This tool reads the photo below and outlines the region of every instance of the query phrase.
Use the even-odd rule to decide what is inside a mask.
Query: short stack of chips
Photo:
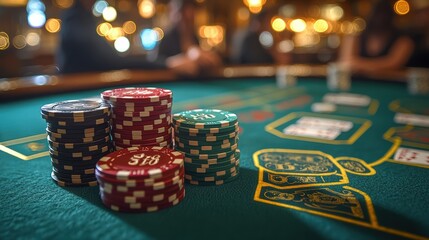
[[[113,148],[110,135],[110,125],[111,112],[110,105],[103,102],[99,99],[89,100],[72,100],[48,104],[41,107],[41,112],[42,116],[47,122],[47,137],[53,170],[51,174],[52,179],[60,186],[93,186],[97,185],[95,174],[95,164],[101,157],[111,152]]]
[[[240,152],[238,149],[238,120],[236,114],[224,111],[213,109],[196,109],[178,113],[173,115],[175,149],[184,153],[185,159],[185,178],[187,182],[196,185],[220,185],[231,181],[237,178],[239,173],[239,164]]]
[[[104,91],[101,95],[104,100],[112,105],[113,118],[112,119],[112,134],[116,149],[119,150],[134,146],[171,146],[172,141],[171,132],[171,120],[172,92],[166,89],[145,87],[147,88],[123,88]]]
[[[100,194],[103,204],[107,207],[115,211],[128,212],[152,212],[176,205],[181,202],[185,195],[184,180],[184,163],[183,154],[166,147],[155,147],[132,147],[116,151],[105,156],[96,164],[96,174],[100,188]]]

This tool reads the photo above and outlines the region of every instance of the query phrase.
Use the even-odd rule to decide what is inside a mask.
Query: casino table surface
[[[338,106],[336,111],[328,113],[311,112],[312,103],[321,101],[329,91],[324,78],[301,78],[295,87],[278,88],[274,78],[240,78],[152,83],[142,85],[171,89],[174,95],[173,112],[199,108],[217,108],[238,114],[240,127],[239,148],[241,152],[239,179],[224,185],[207,187],[186,184],[186,197],[178,206],[152,213],[118,213],[104,207],[99,197],[99,187],[59,187],[50,179],[51,163],[48,155],[45,131],[46,125],[40,114],[40,107],[45,104],[65,100],[98,97],[102,91],[110,88],[47,95],[21,100],[0,103],[0,158],[1,162],[0,239],[263,239],[429,239],[429,165],[394,161],[394,154],[401,146],[429,151],[428,128],[398,124],[393,120],[396,112],[403,112],[429,115],[429,96],[409,96],[404,83],[365,81],[354,80],[350,92],[369,96],[371,100],[368,106]],[[352,122],[352,128],[331,140],[283,134],[283,129],[303,117],[319,117]]]

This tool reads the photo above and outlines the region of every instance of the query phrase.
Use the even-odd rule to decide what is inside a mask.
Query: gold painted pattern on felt
[[[400,139],[395,139],[394,144],[383,157],[375,161],[373,165],[367,164],[364,160],[346,156],[335,158],[328,154],[319,151],[288,149],[263,149],[253,153],[253,161],[258,170],[258,182],[254,197],[255,201],[305,212],[342,221],[353,224],[374,229],[404,237],[416,239],[425,239],[425,237],[379,225],[372,201],[370,196],[361,190],[348,186],[349,182],[346,171],[356,175],[369,176],[377,173],[373,167],[387,161],[400,144]],[[329,160],[331,164],[321,161],[323,166],[330,166],[324,171],[306,167],[308,162],[313,163],[316,155],[323,159]],[[325,173],[333,170],[335,167],[343,178],[337,179],[329,178]],[[302,175],[303,168],[309,175]],[[294,173],[293,169],[301,170]],[[298,154],[303,155],[298,158]]]

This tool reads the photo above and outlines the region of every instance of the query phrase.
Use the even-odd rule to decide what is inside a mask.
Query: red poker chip
[[[154,212],[177,205],[183,200],[186,194],[184,189],[183,193],[174,200],[173,201],[166,204],[152,204],[148,205],[142,204],[124,204],[112,202],[108,200],[101,198],[102,201],[105,206],[110,209],[115,211],[124,212],[135,212],[133,213],[142,212]]]
[[[126,197],[130,197],[141,198],[147,201],[152,197],[158,195],[166,195],[174,193],[179,191],[183,188],[185,184],[185,180],[183,176],[179,176],[181,177],[178,183],[159,189],[154,189],[147,187],[143,188],[139,188],[135,187],[133,188],[113,185],[114,184],[102,183],[99,184],[100,188],[100,192],[102,192],[108,197],[112,198],[119,197],[121,198]],[[161,199],[156,199],[159,200]]]
[[[150,146],[167,147],[169,147],[171,145],[172,141],[170,139],[169,141],[157,142],[150,143],[138,144],[122,144],[115,142],[115,146],[118,147],[123,148],[138,147],[143,146],[141,147]]]
[[[165,141],[170,141],[170,143],[172,139],[171,135],[167,134],[165,135],[160,135],[159,137],[146,139],[138,140],[134,140],[117,138],[113,138],[113,141],[120,144],[130,145],[133,144],[142,144],[153,143],[157,143]]]
[[[121,122],[123,121],[140,122],[144,122],[148,124],[151,124],[151,122],[162,120],[169,121],[171,122],[171,114],[169,113],[167,114],[163,114],[159,115],[156,117],[150,116],[152,117],[117,117],[115,114],[115,118],[112,118],[113,121]]]
[[[113,185],[99,183],[101,193],[102,191],[106,197],[115,199],[114,198],[118,197],[123,198],[127,197],[143,199],[146,201],[149,200],[154,196],[162,195],[166,196],[177,192],[181,190],[181,189],[185,187],[185,181],[183,177],[178,184],[172,185],[160,190],[146,189],[136,188],[132,189],[127,187],[116,186],[108,187]],[[160,200],[159,198],[154,200]]]
[[[124,120],[130,120],[138,118],[142,118],[144,120],[158,119],[161,118],[171,117],[171,109],[167,109],[167,110],[152,112],[144,112],[136,111],[138,112],[129,111],[131,112],[115,111],[113,112],[112,117],[113,119]]]
[[[115,188],[124,192],[140,190],[151,191],[161,190],[178,184],[184,179],[184,168],[185,167],[181,168],[167,175],[160,178],[148,178],[142,179],[135,176],[121,177],[115,177],[109,176],[98,171],[95,172],[95,175],[104,188],[109,189],[113,189]],[[126,188],[126,190],[123,189]]]
[[[100,192],[100,197],[110,202],[114,202],[120,204],[133,204],[140,203],[143,205],[153,205],[151,204],[160,205],[167,204],[175,200],[181,195],[183,194],[184,189],[184,185],[182,185],[182,186],[174,190],[174,191],[144,196],[145,197],[124,196],[109,194],[105,192],[102,190]],[[102,189],[101,187],[99,188]]]
[[[168,103],[167,105],[159,105],[139,106],[132,106],[128,107],[124,105],[123,106],[119,105],[115,105],[112,110],[118,112],[160,112],[165,111],[172,108],[172,103]]]
[[[113,176],[107,175],[99,171],[95,171],[96,175],[100,181],[107,184],[115,185],[119,187],[138,188],[150,187],[151,189],[154,184],[158,189],[161,187],[166,187],[173,184],[176,184],[180,178],[184,178],[184,174],[185,169],[183,164],[183,166],[170,173],[164,175],[164,176],[156,178],[152,178],[148,177],[142,178],[139,176]],[[177,179],[178,175],[179,179]]]
[[[147,131],[137,130],[130,131],[113,129],[112,134],[114,138],[126,139],[135,140],[142,140],[146,139],[155,138],[161,135],[171,134],[172,130],[171,131],[171,127],[162,127],[156,129]]]
[[[96,167],[98,171],[108,176],[114,177],[112,178],[132,176],[146,178],[160,178],[164,175],[167,175],[184,166],[184,157],[182,153],[163,147],[131,147],[126,149],[120,150],[106,155],[97,162]]]
[[[130,88],[123,88],[108,90],[101,93],[102,98],[109,101],[113,103],[150,103],[159,102],[162,100],[172,100],[172,91],[167,89],[148,87],[132,87]]]
[[[137,128],[143,130],[152,130],[156,128],[164,127],[172,125],[171,124],[171,122],[169,118],[164,118],[166,119],[159,119],[144,121],[124,121],[112,120],[112,126],[113,128],[122,130],[123,129],[133,129]]]

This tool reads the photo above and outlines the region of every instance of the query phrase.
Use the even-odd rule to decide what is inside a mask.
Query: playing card
[[[301,117],[297,122],[298,124],[303,125],[310,127],[317,126],[321,126],[325,128],[336,128],[343,132],[346,132],[353,128],[353,123],[349,121],[346,121],[328,118],[310,117]]]
[[[323,139],[333,140],[337,138],[340,134],[342,132],[338,129],[334,128],[314,128],[301,125],[297,124],[292,124],[284,129],[283,132],[284,134],[296,136],[307,137]]]
[[[404,162],[429,165],[429,151],[422,150],[416,149],[399,147],[394,156],[394,160],[396,160]]]
[[[365,95],[348,93],[329,93],[324,95],[323,100],[325,102],[327,102],[339,105],[344,105],[360,107],[365,107],[369,105],[371,101],[371,98]]]
[[[394,119],[395,122],[399,124],[407,124],[415,126],[428,127],[429,127],[429,116],[413,114],[405,113],[396,113]]]

